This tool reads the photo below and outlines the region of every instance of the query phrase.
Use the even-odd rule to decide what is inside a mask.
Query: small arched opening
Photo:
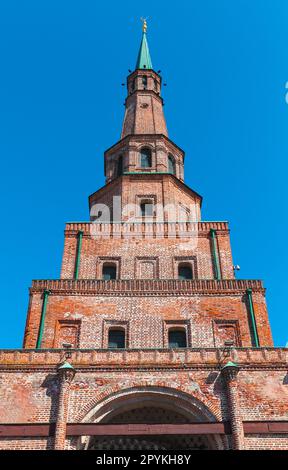
[[[176,165],[174,157],[172,155],[168,155],[168,172],[171,174],[176,175]]]
[[[141,168],[151,168],[152,164],[152,157],[151,150],[148,148],[142,148],[140,154],[140,164]]]

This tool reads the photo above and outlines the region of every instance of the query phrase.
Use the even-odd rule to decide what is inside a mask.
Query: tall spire
[[[153,69],[151,57],[149,51],[148,43],[146,35],[147,27],[147,23],[146,19],[141,19],[143,23],[143,32],[142,39],[140,47],[136,64],[136,69]]]

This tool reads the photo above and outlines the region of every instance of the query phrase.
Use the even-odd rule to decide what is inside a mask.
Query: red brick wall
[[[287,420],[287,355],[285,351],[264,349],[240,349],[252,346],[246,289],[251,289],[260,346],[272,347],[272,341],[263,287],[259,281],[235,281],[228,226],[223,222],[201,223],[201,197],[184,184],[184,152],[168,138],[160,93],[161,78],[154,71],[137,71],[128,77],[128,95],[121,141],[105,152],[106,186],[89,197],[89,206],[102,205],[91,215],[91,222],[106,207],[111,211],[104,223],[71,223],[66,226],[61,278],[57,281],[35,281],[31,290],[24,344],[28,351],[0,351],[0,423],[55,423],[58,434],[58,449],[63,447],[68,409],[68,421],[79,422],[88,418],[93,421],[93,410],[105,400],[113,400],[116,394],[122,394],[123,404],[129,392],[140,388],[147,394],[153,386],[160,394],[168,388],[175,402],[182,393],[191,406],[209,421],[237,420],[232,439],[225,439],[230,442],[243,441],[242,420]],[[0,449],[53,449],[53,438],[0,438]],[[288,449],[287,435],[247,435],[244,440],[247,448]],[[63,388],[56,369],[65,359],[67,351],[51,349],[62,347],[63,342],[71,344],[77,351],[70,351],[69,360],[77,370],[74,380]],[[233,394],[225,389],[220,369],[230,358],[239,363],[240,371],[233,383]],[[125,330],[127,348],[123,351],[107,350],[109,328],[117,326]],[[188,348],[176,350],[168,349],[168,328],[185,329]],[[153,216],[144,224],[139,210],[141,198],[153,201],[154,206],[166,209],[162,218]],[[151,148],[152,166],[139,176],[139,157],[142,146]],[[193,267],[194,281],[178,281],[178,262],[190,262]],[[118,280],[101,282],[104,260],[116,263]],[[41,349],[35,352],[39,331],[44,289],[48,298]],[[210,232],[215,229],[217,250],[222,280],[216,281]],[[74,281],[78,231],[84,232],[80,260],[79,281]],[[112,212],[114,196],[121,196],[121,213],[117,220]],[[168,156],[171,152],[175,162],[175,176],[168,175]],[[115,171],[120,154],[123,159],[123,172],[128,174],[118,177]],[[223,345],[231,339],[238,348],[233,354]],[[66,448],[77,448],[77,440],[66,438]],[[148,77],[147,90],[143,90],[142,74]],[[181,220],[189,208],[191,217],[188,222]],[[130,87],[135,77],[136,91]]]
[[[27,438],[21,437],[23,438],[0,438],[0,450],[48,450],[53,449],[53,441],[50,445],[48,438],[33,438],[25,437]]]
[[[286,374],[277,370],[267,370],[263,371],[257,370],[253,370],[249,371],[241,371],[239,374],[239,395],[241,406],[243,420],[288,420],[288,408],[287,404],[288,396],[288,384]]]
[[[55,420],[56,404],[58,389],[58,385],[57,380],[53,379],[57,377],[54,370],[51,375],[46,371],[38,372],[31,370],[26,372],[25,370],[15,372],[7,370],[1,370],[0,407],[0,423],[43,423]]]
[[[179,221],[179,208],[184,206],[190,209],[192,221],[201,221],[201,214],[200,210],[201,200],[199,196],[193,192],[174,177],[169,175],[161,175],[157,174],[152,177],[149,175],[126,175],[119,178],[103,188],[99,191],[90,196],[90,210],[94,204],[99,205],[106,205],[109,209],[113,207],[113,196],[121,196],[122,221],[131,221],[140,220],[137,210],[139,196],[153,196],[154,203],[160,206],[157,212],[157,218],[153,220],[158,222],[163,220],[163,211],[164,213],[164,220],[171,221]],[[94,210],[93,215],[97,214],[98,208]],[[115,221],[119,221],[119,217]]]
[[[124,398],[126,393],[140,388],[148,392],[150,388],[173,391],[177,401],[177,393],[183,393],[197,404],[199,411],[206,410],[219,421],[229,420],[229,412],[224,384],[217,364],[216,355],[202,350],[202,365],[196,360],[194,367],[190,361],[198,354],[191,352],[189,357],[182,353],[171,353],[170,368],[161,369],[160,364],[153,370],[145,370],[144,364],[139,364],[139,353],[130,352],[138,364],[131,374],[128,369],[130,361],[128,355],[124,358],[123,353],[119,354],[118,367],[111,370],[100,370],[90,353],[73,353],[71,360],[75,367],[76,373],[70,389],[68,422],[93,421],[93,409],[103,401],[120,393]],[[36,423],[55,422],[59,387],[56,366],[62,353],[12,353],[1,353],[0,423]],[[287,393],[286,368],[281,365],[280,350],[275,350],[258,352],[251,350],[245,352],[239,351],[240,371],[238,375],[238,386],[241,411],[241,416],[244,421],[287,420]],[[251,434],[245,435],[245,448],[250,449],[288,449],[287,434],[276,435]],[[11,438],[0,438],[0,449],[41,449],[52,448],[53,438]],[[219,364],[226,362],[224,350],[218,356]],[[185,358],[189,368],[176,369]],[[151,351],[150,360],[155,363],[155,351]],[[17,370],[11,370],[12,361]],[[69,448],[71,439],[67,439],[67,447]],[[250,356],[250,363],[244,364]],[[113,361],[111,353],[108,360]],[[105,357],[102,364],[105,369]]]
[[[248,320],[247,305],[244,294],[222,296],[198,295],[161,295],[155,296],[147,295],[143,294],[121,295],[69,295],[53,293],[49,296],[46,315],[42,347],[49,348],[55,347],[59,328],[59,322],[70,320],[74,326],[76,320],[80,324],[79,343],[80,348],[96,348],[107,347],[107,339],[103,337],[104,326],[110,322],[125,322],[129,327],[128,347],[133,348],[161,348],[167,345],[165,329],[166,321],[184,322],[188,330],[189,342],[189,347],[200,347],[204,344],[208,347],[223,346],[226,338],[223,334],[223,323],[233,325],[237,339],[237,346],[251,346],[251,337]],[[25,347],[34,348],[36,344],[41,313],[42,301],[40,293],[34,292],[30,307],[30,316],[25,335]],[[258,331],[261,346],[272,346],[272,341],[263,294],[255,293],[257,310],[257,316],[260,320]],[[222,330],[218,327],[222,321]]]
[[[177,266],[179,262],[184,261],[190,262],[195,259],[195,270],[194,277],[197,279],[214,279],[210,239],[209,235],[202,236],[197,239],[193,238],[184,238],[180,240],[173,237],[164,239],[158,238],[157,232],[154,239],[150,237],[151,232],[147,229],[147,239],[131,239],[130,237],[125,240],[116,237],[111,239],[105,237],[99,240],[98,236],[92,236],[92,238],[84,236],[82,246],[80,264],[79,279],[102,279],[102,273],[98,266],[104,258],[110,258],[112,262],[113,258],[121,260],[120,279],[132,279],[137,278],[136,265],[136,261],[138,257],[155,258],[158,260],[159,268],[159,279],[173,279],[178,278]],[[67,233],[65,240],[65,244],[61,276],[62,279],[70,279],[74,276],[77,241],[77,235]],[[227,258],[221,260],[221,267],[223,275],[223,279],[234,279],[233,267],[227,254]],[[221,235],[221,242],[228,234]]]
[[[160,97],[160,90],[161,80],[158,74],[152,71],[136,71],[128,77],[127,86],[128,84],[128,96],[126,102],[126,109],[121,138],[133,134],[163,134],[167,135],[167,131],[165,119],[163,111],[162,100]],[[142,77],[147,76],[147,85],[145,91],[142,82]],[[157,90],[155,90],[154,81],[155,79],[157,82]],[[132,81],[134,85],[133,92],[131,87]]]
[[[288,450],[288,439],[287,434],[283,434],[263,435],[259,435],[246,435],[245,440],[245,449],[248,450]]]

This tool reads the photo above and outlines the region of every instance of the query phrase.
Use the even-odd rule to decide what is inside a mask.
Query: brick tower
[[[1,350],[0,449],[288,449],[288,410],[287,350],[273,347],[265,300],[265,291],[260,280],[235,280],[227,222],[201,221],[201,196],[184,184],[184,151],[168,137],[161,95],[161,77],[152,67],[144,21],[142,41],[135,69],[127,78],[127,94],[121,139],[104,154],[106,184],[89,197],[90,222],[67,222],[61,275],[59,280],[37,280],[32,283],[23,350]]]

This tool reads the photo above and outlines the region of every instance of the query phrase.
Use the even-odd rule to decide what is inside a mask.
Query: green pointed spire
[[[149,49],[147,38],[146,36],[147,26],[146,20],[143,20],[143,34],[141,43],[140,47],[136,64],[136,69],[153,69],[152,62],[150,54]]]

